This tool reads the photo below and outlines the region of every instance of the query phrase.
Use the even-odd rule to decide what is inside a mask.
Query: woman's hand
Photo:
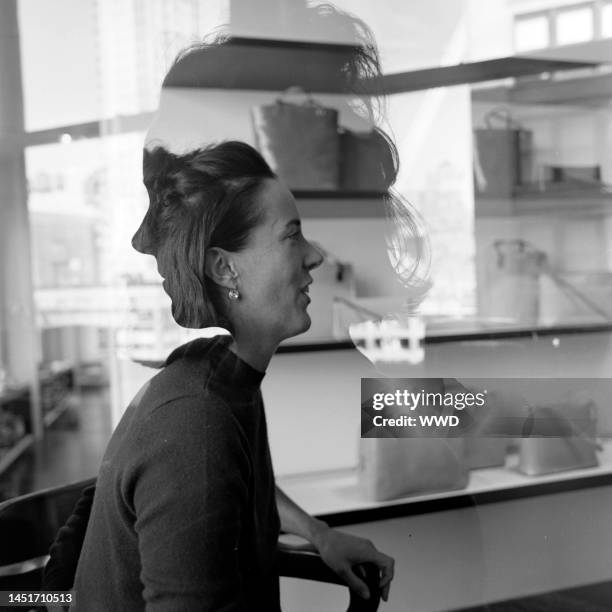
[[[287,533],[298,535],[306,540],[315,547],[324,562],[337,574],[345,580],[349,587],[365,599],[369,598],[369,591],[365,583],[352,569],[355,565],[366,562],[374,563],[380,570],[380,584],[382,600],[387,601],[390,585],[394,572],[394,559],[378,551],[369,540],[350,535],[331,528],[324,522],[311,516],[298,506],[277,486],[276,491],[276,499],[282,529]]]
[[[366,562],[374,563],[380,570],[381,575],[380,584],[382,600],[387,601],[391,582],[394,574],[394,560],[390,557],[377,550],[371,541],[333,529],[320,521],[311,543],[316,547],[324,562],[335,572],[346,581],[349,587],[365,599],[369,598],[369,591],[365,583],[353,570],[353,566]]]

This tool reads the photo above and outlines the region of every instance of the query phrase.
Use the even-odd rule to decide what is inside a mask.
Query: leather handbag
[[[466,488],[470,477],[465,455],[465,440],[461,438],[423,438],[362,438],[360,442],[358,471],[360,488],[365,498],[374,501],[382,501],[412,495]]]
[[[568,470],[598,466],[597,450],[601,448],[596,440],[597,428],[596,406],[591,400],[580,403],[561,403],[555,406],[539,406],[531,409],[530,416],[525,424],[523,437],[519,441],[519,458],[518,471],[528,475],[538,475]]]
[[[395,171],[390,147],[380,132],[374,130],[367,132],[357,132],[345,128],[340,131],[340,188],[346,190],[384,191],[388,189],[394,180]]]
[[[394,432],[380,427],[373,427],[360,438],[358,473],[360,488],[365,498],[375,501],[382,501],[405,496],[466,488],[469,478],[469,471],[465,454],[465,439],[461,437],[429,437],[414,429],[412,437],[394,437]],[[421,379],[414,378],[410,380],[415,390],[422,390],[435,393],[444,391],[444,383],[442,379],[425,378]],[[418,414],[442,414],[453,410],[447,406],[419,407]],[[397,406],[394,410],[386,409],[385,416],[400,416],[405,410]],[[371,414],[362,405],[362,409]]]
[[[510,114],[507,109],[493,109],[485,118],[485,127],[474,129],[474,172],[475,194],[491,198],[504,198],[511,197],[518,186],[533,182],[533,132],[523,128]]]
[[[289,88],[275,103],[253,107],[251,111],[256,147],[271,167],[287,184],[291,189],[314,190],[337,190],[339,185],[339,155],[338,110],[325,107],[298,88]],[[301,99],[299,103],[287,101],[287,97],[292,94],[297,94]]]

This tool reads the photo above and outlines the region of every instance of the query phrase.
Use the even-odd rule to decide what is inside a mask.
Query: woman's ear
[[[205,264],[205,273],[210,279],[218,285],[230,289],[235,288],[237,275],[234,263],[229,253],[223,249],[216,247],[212,247],[207,250]]]

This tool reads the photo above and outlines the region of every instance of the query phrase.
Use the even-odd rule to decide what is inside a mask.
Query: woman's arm
[[[43,583],[43,589],[55,591],[66,591],[72,588],[77,565],[89,519],[95,491],[95,484],[83,490],[68,521],[59,531],[49,551],[50,557],[44,570]]]
[[[176,400],[166,410],[156,410],[142,427],[142,439],[152,441],[148,459],[139,470],[133,495],[136,531],[140,557],[142,590],[147,612],[222,610],[235,612],[246,609],[244,586],[245,578],[240,560],[240,546],[243,527],[242,516],[248,504],[248,462],[233,418],[225,406],[208,401],[206,410],[202,410],[202,398],[195,397]]]
[[[326,564],[347,582],[350,588],[358,593],[365,599],[369,598],[368,588],[361,578],[354,573],[353,566],[365,562],[372,562],[380,568],[381,574],[380,584],[383,600],[387,602],[390,585],[394,571],[394,559],[378,551],[370,541],[331,528],[323,521],[315,518],[307,513],[294,502],[277,486],[276,491],[276,500],[281,523],[281,527],[283,531],[302,537],[315,546],[321,557]]]

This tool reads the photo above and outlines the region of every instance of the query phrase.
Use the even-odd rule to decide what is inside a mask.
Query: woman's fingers
[[[378,583],[382,598],[386,601],[388,597],[391,581],[394,575],[394,560],[378,550],[371,541],[328,528],[319,539],[316,546],[325,562],[330,567],[344,580],[351,590],[355,592],[365,599],[369,599],[370,595],[369,590],[363,579],[365,574],[360,564],[371,563],[377,565],[379,578]]]
[[[394,575],[394,560],[385,554],[377,552],[374,558],[363,559],[366,562],[373,562],[380,568],[380,576],[379,587],[381,590],[381,598],[387,602],[390,589],[390,584]],[[366,584],[361,578],[365,577],[365,572],[360,564],[349,570],[345,570],[341,574],[351,589],[357,592],[363,599],[369,599],[370,594]]]
[[[394,576],[394,559],[380,552],[381,558],[379,565],[381,569],[381,577],[379,585],[381,589],[381,596],[385,603],[388,599],[390,588],[390,584]]]
[[[369,599],[370,595],[369,590],[367,586],[354,572],[351,568],[346,568],[337,573],[346,581],[350,589],[358,593],[361,598],[365,599]]]
[[[378,563],[377,563],[381,570],[381,577],[380,584],[381,588],[389,584],[392,580],[394,576],[394,559],[382,553],[379,553],[380,557]]]

